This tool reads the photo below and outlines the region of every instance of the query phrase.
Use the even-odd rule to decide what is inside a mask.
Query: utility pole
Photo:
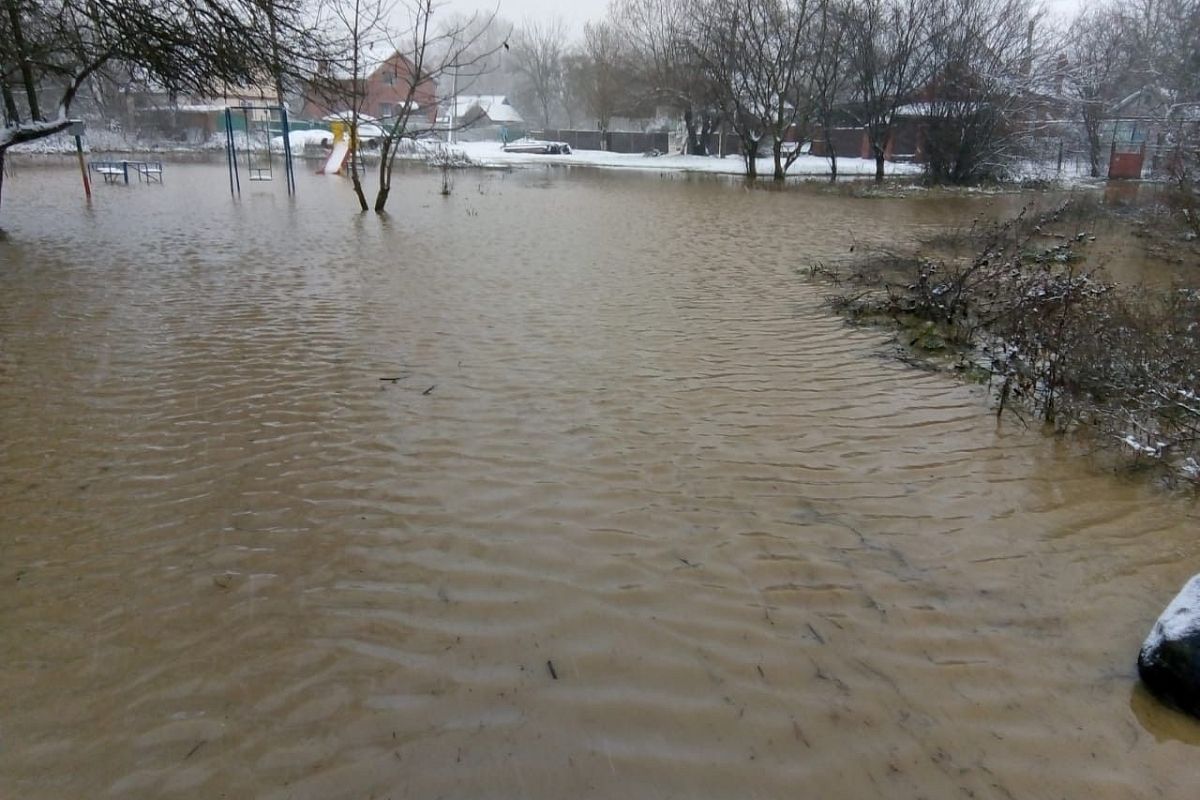
[[[457,90],[458,66],[456,62],[453,66],[452,83],[452,94],[450,108],[450,125],[448,133],[448,144],[454,144],[454,137],[457,121]]]

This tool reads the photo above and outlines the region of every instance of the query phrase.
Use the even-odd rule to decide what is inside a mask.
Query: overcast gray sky
[[[545,17],[555,15],[562,17],[574,34],[580,34],[585,21],[603,16],[608,4],[608,0],[499,0],[499,14],[518,26],[527,17]],[[488,3],[481,0],[448,0],[447,7],[458,11],[469,12],[479,9],[485,9],[489,11],[496,6],[496,2]]]
[[[574,35],[581,34],[584,22],[603,16],[608,6],[608,0],[499,0],[499,14],[518,26],[527,17],[544,17],[556,14],[564,19]],[[497,2],[488,3],[483,0],[448,0],[447,7],[456,11],[469,12],[481,9],[492,10]],[[1070,15],[1086,0],[1046,0],[1046,6],[1055,14]]]

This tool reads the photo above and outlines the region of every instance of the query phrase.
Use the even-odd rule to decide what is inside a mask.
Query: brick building
[[[360,100],[359,114],[375,118],[385,124],[400,115],[411,90],[414,107],[411,112],[409,125],[432,126],[436,117],[438,103],[436,85],[431,79],[425,78],[413,89],[413,69],[410,61],[398,51],[389,51],[378,48],[367,48],[362,54],[360,60],[360,73],[358,89]],[[301,118],[315,120],[331,115],[349,111],[354,78],[347,70],[326,64],[320,66],[315,77],[306,87]]]

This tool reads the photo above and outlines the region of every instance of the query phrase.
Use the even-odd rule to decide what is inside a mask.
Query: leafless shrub
[[[1170,190],[1167,194],[1167,204],[1189,230],[1192,238],[1200,237],[1200,187],[1196,183],[1190,170],[1180,168],[1175,176]]]
[[[980,248],[972,258],[956,261],[924,259],[908,264],[908,280],[884,282],[873,291],[838,295],[830,306],[852,319],[891,320],[911,332],[906,343],[924,350],[954,349],[960,356],[959,368],[988,376],[996,390],[997,412],[1029,413],[1059,431],[1087,427],[1098,433],[1098,441],[1117,444],[1133,461],[1168,466],[1172,475],[1200,483],[1200,291],[1175,287],[1169,290],[1121,289],[1087,267],[1082,254],[1091,238],[1084,228],[1095,224],[1096,206],[1070,204],[1034,219],[1025,213],[979,234]]]
[[[473,159],[462,150],[439,143],[424,148],[415,152],[424,153],[426,164],[441,169],[462,169],[480,166],[479,162]]]

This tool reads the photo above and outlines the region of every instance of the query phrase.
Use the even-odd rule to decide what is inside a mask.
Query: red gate
[[[1114,141],[1111,149],[1108,175],[1109,179],[1140,179],[1145,155],[1145,142],[1136,143],[1132,142],[1118,143]]]

